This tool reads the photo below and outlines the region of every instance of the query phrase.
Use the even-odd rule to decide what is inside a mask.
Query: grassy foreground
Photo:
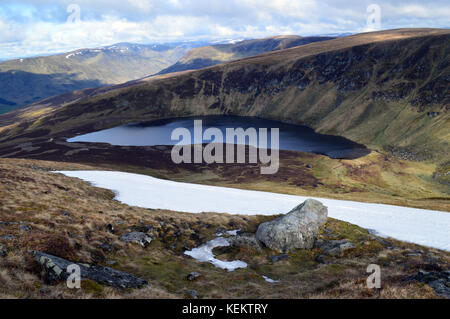
[[[273,262],[269,257],[279,254],[266,248],[261,251],[244,248],[216,249],[217,258],[230,260],[239,259],[246,261],[250,267],[230,272],[219,269],[207,263],[200,263],[183,254],[184,250],[196,247],[212,238],[217,231],[239,229],[254,233],[259,224],[274,217],[250,216],[236,216],[224,214],[193,214],[131,207],[113,200],[114,193],[94,187],[83,181],[50,172],[57,169],[93,169],[93,167],[79,164],[49,162],[32,160],[0,159],[0,221],[5,222],[0,225],[0,244],[7,253],[5,257],[0,257],[0,297],[13,298],[188,298],[190,291],[195,290],[200,298],[439,298],[429,286],[418,282],[405,280],[408,276],[416,274],[419,269],[449,269],[450,253],[389,239],[381,239],[354,225],[332,219],[322,228],[320,237],[325,240],[346,238],[357,247],[334,257],[327,257],[328,263],[316,261],[321,252],[316,248],[311,250],[298,250],[283,261]],[[69,290],[64,283],[48,286],[40,277],[40,272],[28,253],[30,248],[79,262],[104,265],[141,277],[149,282],[148,288],[122,291],[84,280],[81,290]],[[144,229],[155,239],[147,248],[121,242],[119,236],[130,231]],[[367,266],[373,263],[382,266],[382,289],[366,289]],[[186,281],[186,276],[194,270],[202,275],[194,281]],[[275,283],[265,282],[263,275],[279,281]],[[114,232],[108,231],[107,223],[114,226]],[[7,240],[4,236],[14,236]]]

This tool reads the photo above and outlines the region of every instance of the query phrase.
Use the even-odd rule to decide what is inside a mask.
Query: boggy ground
[[[211,213],[195,214],[129,207],[114,200],[114,194],[110,191],[94,187],[83,181],[50,172],[51,170],[90,169],[99,168],[80,164],[14,159],[0,159],[0,243],[3,255],[0,259],[0,296],[8,298],[188,298],[190,291],[195,290],[200,298],[440,298],[430,286],[407,278],[422,269],[429,271],[449,269],[450,253],[390,239],[381,239],[354,225],[332,219],[321,229],[320,238],[326,241],[346,239],[356,246],[334,257],[326,256],[326,263],[317,258],[324,253],[317,248],[289,253],[289,258],[276,262],[269,257],[280,254],[265,248],[261,252],[243,247],[215,249],[219,259],[241,259],[248,263],[249,267],[231,272],[217,268],[208,263],[200,263],[182,253],[213,238],[218,231],[240,229],[245,232],[255,232],[258,224],[275,217],[249,216],[238,216]],[[131,290],[119,290],[85,280],[79,290],[68,289],[64,283],[48,285],[40,277],[40,270],[27,251],[31,248],[78,262],[110,266],[147,280],[149,284],[146,288]],[[154,239],[147,248],[119,241],[120,235],[134,230],[147,232]],[[367,266],[373,263],[380,265],[382,272],[382,289],[370,289],[366,288]],[[202,275],[191,282],[185,277],[194,270]],[[279,281],[275,283],[266,282],[262,275]],[[317,165],[321,161],[317,159],[311,165]]]

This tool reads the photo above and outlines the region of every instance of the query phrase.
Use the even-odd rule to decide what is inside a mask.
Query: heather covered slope
[[[158,118],[202,114],[229,114],[261,117],[308,125],[323,133],[339,134],[379,150],[386,149],[405,158],[441,162],[449,157],[450,124],[448,90],[450,71],[449,57],[450,41],[450,31],[439,29],[401,29],[361,34],[302,46],[265,54],[203,69],[154,77],[118,86],[78,92],[42,101],[22,111],[0,116],[1,136],[0,145],[31,141],[59,136],[71,136],[126,123]]]
[[[190,298],[194,289],[199,298],[441,298],[433,283],[425,280],[449,270],[450,256],[448,252],[375,236],[366,230],[351,224],[329,218],[319,234],[322,244],[343,241],[352,243],[351,249],[328,255],[319,247],[305,250],[299,249],[282,257],[278,252],[265,248],[257,250],[250,246],[215,248],[214,255],[221,260],[244,260],[249,266],[231,272],[215,267],[207,262],[200,262],[183,253],[217,237],[216,233],[241,229],[242,232],[254,233],[260,223],[270,220],[275,217],[233,215],[212,213],[192,214],[162,210],[152,210],[124,205],[113,199],[114,195],[111,191],[94,187],[83,181],[51,172],[53,170],[89,170],[97,167],[76,164],[12,159],[0,159],[0,298]],[[82,280],[81,289],[68,289],[65,280],[50,284],[42,272],[41,266],[34,261],[29,250],[39,251],[79,263],[109,267],[146,280],[149,284],[141,289],[120,290],[89,280]],[[382,266],[382,289],[367,289],[367,266],[372,263]],[[136,231],[145,233],[153,239],[147,247],[119,240],[123,234]],[[191,272],[199,272],[201,276],[192,280],[186,279]],[[419,271],[429,274],[424,278],[415,277]],[[273,279],[278,282],[267,282],[263,276]]]

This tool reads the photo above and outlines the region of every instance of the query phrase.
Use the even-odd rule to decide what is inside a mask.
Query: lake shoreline
[[[66,139],[70,142],[106,143],[114,146],[145,146],[174,145],[180,141],[171,139],[171,132],[178,128],[187,129],[193,138],[189,137],[190,142],[182,144],[198,144],[212,141],[204,138],[202,131],[201,136],[197,136],[193,125],[195,120],[201,120],[203,131],[212,128],[221,131],[222,136],[226,136],[226,130],[239,128],[248,129],[266,129],[278,128],[280,133],[280,150],[308,152],[327,156],[336,159],[356,159],[368,155],[371,151],[365,146],[340,136],[321,134],[306,126],[252,117],[212,115],[208,116],[196,116],[176,118],[159,119],[151,121],[132,123],[81,135]],[[248,136],[245,144],[258,147],[258,144],[252,144]],[[235,140],[235,144],[242,144],[239,140]],[[268,134],[268,139],[271,140],[271,134]]]

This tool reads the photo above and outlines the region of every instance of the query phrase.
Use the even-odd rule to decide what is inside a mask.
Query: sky
[[[0,0],[0,60],[65,52],[77,49],[103,46],[121,42],[150,43],[171,42],[176,41],[242,39],[255,38],[284,34],[309,35],[318,35],[360,32],[407,27],[423,27],[446,28],[450,27],[450,0],[427,1],[403,0],[396,1],[374,0],[247,0],[52,0]]]

